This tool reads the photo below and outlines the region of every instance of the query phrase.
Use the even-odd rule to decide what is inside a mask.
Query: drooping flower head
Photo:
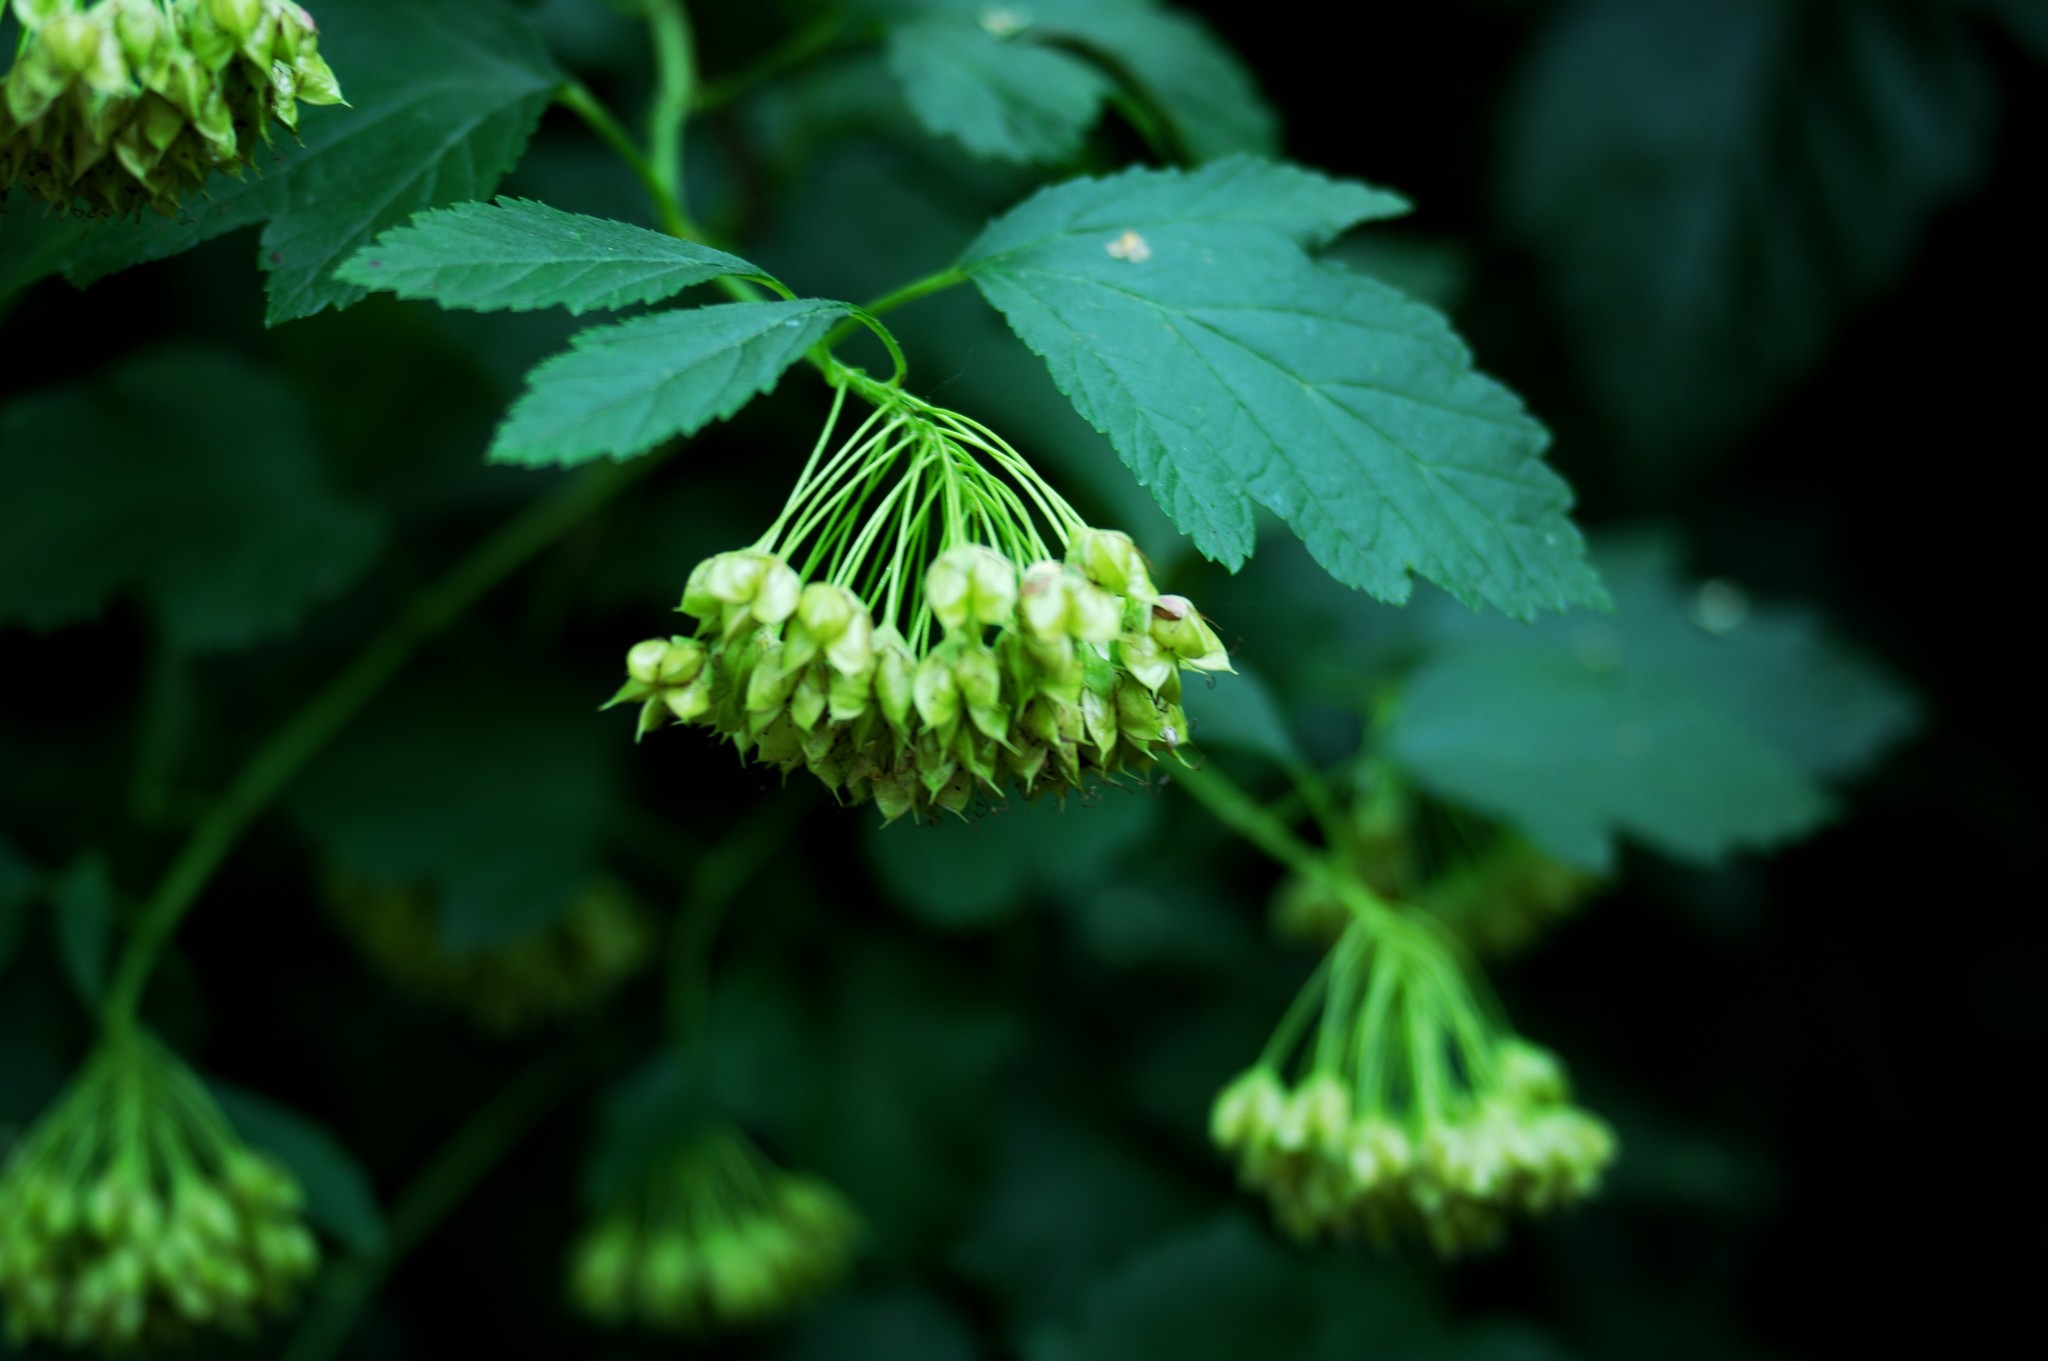
[[[11,0],[23,33],[12,65],[0,81],[0,188],[18,185],[47,202],[105,216],[129,215],[147,207],[169,216],[217,170],[237,175],[271,139],[273,123],[296,132],[298,106],[342,103],[336,77],[318,51],[318,31],[309,13],[291,0]]]
[[[628,681],[613,702],[640,702],[642,732],[671,720],[714,728],[754,759],[785,770],[806,767],[849,804],[873,800],[888,818],[964,810],[978,792],[1083,790],[1092,780],[1142,768],[1187,740],[1179,672],[1230,669],[1217,634],[1185,598],[1157,593],[1141,554],[1125,534],[1090,527],[1006,442],[982,425],[884,386],[854,379],[875,410],[836,449],[830,445],[847,387],[780,517],[753,547],[712,556],[691,572],[680,609],[699,620],[695,634],[641,642],[627,654]]]
[[[735,1127],[721,1121],[683,1140],[630,1183],[572,1248],[569,1277],[572,1299],[597,1322],[691,1335],[752,1325],[795,1311],[838,1280],[849,1266],[860,1232],[859,1217],[828,1182],[779,1168]]]
[[[0,1293],[13,1337],[114,1351],[174,1341],[208,1329],[247,1333],[259,1318],[287,1310],[320,1261],[316,1241],[300,1219],[302,1191],[284,1167],[244,1145],[204,1086],[176,1057],[147,1035],[135,1034],[105,1041],[57,1104],[28,1132],[0,1173]]]
[[[654,928],[645,909],[622,884],[606,879],[593,882],[553,919],[518,935],[461,949],[449,946],[433,893],[419,888],[374,882],[339,872],[329,875],[327,895],[332,915],[373,965],[399,987],[423,1000],[458,1009],[486,1031],[512,1032],[590,1011],[648,961],[654,947]]]
[[[1444,1256],[1490,1246],[1512,1216],[1542,1213],[1593,1194],[1615,1150],[1614,1138],[1605,1123],[1571,1102],[1565,1070],[1555,1056],[1520,1039],[1478,999],[1439,926],[1382,909],[1357,917],[1287,1014],[1259,1062],[1223,1089],[1212,1110],[1212,1138],[1236,1159],[1243,1182],[1266,1195],[1280,1224],[1296,1237],[1387,1240],[1398,1232],[1419,1232]]]

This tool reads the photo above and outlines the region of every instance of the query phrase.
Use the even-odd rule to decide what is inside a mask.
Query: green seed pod
[[[1069,540],[1065,560],[1091,582],[1111,594],[1149,601],[1156,596],[1143,556],[1129,536],[1120,532],[1084,527],[1075,531]]]

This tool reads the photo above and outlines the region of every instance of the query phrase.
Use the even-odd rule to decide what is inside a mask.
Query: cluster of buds
[[[1079,791],[1096,779],[1143,769],[1187,740],[1180,671],[1226,672],[1230,661],[1215,632],[1185,598],[1157,593],[1141,555],[1127,535],[1089,527],[1006,443],[982,426],[889,389],[870,389],[878,409],[828,458],[829,423],[781,517],[755,547],[714,555],[691,572],[680,609],[699,621],[694,635],[642,641],[627,654],[628,681],[611,702],[639,704],[641,733],[671,721],[712,727],[754,759],[788,772],[804,766],[849,804],[873,800],[887,819],[965,811],[978,793]],[[1049,524],[1064,553],[1055,557],[1030,509]]]
[[[1372,762],[1331,846],[1352,876],[1382,897],[1405,899],[1445,923],[1466,947],[1484,956],[1502,958],[1522,952],[1576,910],[1599,886],[1599,877],[1560,862],[1515,833],[1471,825],[1465,814],[1421,805],[1397,774],[1382,763]],[[1312,876],[1292,875],[1277,887],[1270,909],[1272,928],[1282,938],[1327,946],[1342,937],[1355,915],[1334,886]]]
[[[655,932],[646,910],[625,887],[609,879],[597,879],[557,916],[534,930],[503,940],[459,950],[446,942],[434,893],[416,887],[378,883],[337,871],[328,875],[326,895],[332,916],[376,969],[413,997],[459,1011],[485,1031],[512,1033],[593,1011],[652,956]]]
[[[114,1351],[169,1342],[208,1328],[247,1333],[262,1316],[284,1312],[319,1264],[318,1246],[300,1218],[301,1190],[288,1171],[242,1144],[203,1085],[179,1060],[147,1036],[134,1035],[105,1042],[60,1101],[25,1137],[0,1175],[0,1292],[13,1338]]]
[[[844,1275],[861,1232],[858,1218],[840,1193],[821,1179],[784,1171],[730,1124],[719,1124],[671,1150],[579,1238],[572,1251],[569,1278],[572,1297],[585,1314],[610,1327],[638,1324],[651,1330],[692,1335],[761,1323],[799,1309]]]
[[[1243,1183],[1268,1197],[1280,1226],[1299,1238],[1385,1241],[1402,1232],[1420,1233],[1445,1257],[1493,1245],[1513,1216],[1540,1214],[1592,1195],[1616,1149],[1605,1123],[1571,1102],[1565,1071],[1555,1056],[1516,1037],[1479,1007],[1453,955],[1428,927],[1382,908],[1356,917],[1255,1065],[1222,1090],[1212,1110],[1212,1137],[1237,1163]],[[1301,1048],[1291,1084],[1286,1072]]]
[[[336,78],[320,55],[314,20],[293,0],[11,0],[23,33],[15,60],[0,85],[0,187],[19,185],[48,203],[106,216],[130,215],[146,207],[174,216],[183,197],[200,189],[215,170],[238,175],[278,123],[296,133],[298,106],[342,103]]]

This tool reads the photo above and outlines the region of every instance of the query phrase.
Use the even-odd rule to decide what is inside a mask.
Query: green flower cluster
[[[444,937],[433,893],[415,887],[377,883],[338,871],[329,874],[326,894],[332,916],[377,970],[412,996],[460,1011],[485,1030],[507,1034],[591,1011],[648,961],[654,948],[654,928],[644,907],[621,885],[605,878],[594,882],[553,920],[526,934],[468,949],[451,949]]]
[[[737,1129],[723,1123],[674,1149],[611,1211],[584,1232],[572,1251],[569,1289],[578,1306],[597,1321],[615,1327],[634,1323],[659,1331],[691,1335],[760,1323],[802,1307],[845,1274],[861,1231],[858,1218],[842,1196],[825,1181],[779,1169]]]
[[[181,198],[200,189],[215,170],[236,174],[252,161],[257,143],[269,144],[272,122],[296,132],[298,106],[343,103],[334,74],[319,54],[316,28],[310,14],[290,0],[11,0],[22,31],[14,63],[0,82],[0,187],[21,186],[48,203],[116,217],[149,209],[176,216]]]
[[[964,812],[979,790],[998,795],[1011,783],[1027,795],[1084,790],[1090,780],[1143,769],[1187,740],[1179,671],[1228,671],[1229,657],[1212,628],[1185,598],[1157,593],[1142,557],[1127,535],[1089,527],[999,436],[956,414],[874,386],[875,413],[827,458],[830,423],[779,520],[753,548],[714,555],[691,572],[680,609],[700,621],[694,635],[647,640],[628,652],[628,680],[612,703],[638,702],[642,733],[669,721],[709,726],[762,764],[808,769],[848,804],[873,800],[887,818]],[[1057,558],[1039,532],[1032,507],[1064,548]]]
[[[1427,925],[1381,910],[1358,917],[1292,1008],[1259,1062],[1224,1089],[1212,1109],[1212,1138],[1238,1162],[1242,1181],[1267,1196],[1282,1227],[1297,1237],[1388,1240],[1399,1232],[1420,1232],[1445,1257],[1493,1245],[1512,1216],[1542,1213],[1592,1195],[1615,1151],[1614,1135],[1602,1121],[1572,1103],[1563,1067],[1554,1056],[1517,1038],[1478,1007],[1455,958]],[[1303,1049],[1294,1083],[1284,1073],[1297,1046]]]
[[[283,1167],[244,1146],[201,1083],[178,1059],[146,1035],[106,1041],[55,1107],[25,1137],[0,1175],[0,1288],[11,1336],[19,1343],[38,1338],[71,1347],[123,1350],[175,1341],[205,1328],[247,1333],[259,1317],[287,1310],[320,1261],[316,1240],[300,1220],[301,1189]]]

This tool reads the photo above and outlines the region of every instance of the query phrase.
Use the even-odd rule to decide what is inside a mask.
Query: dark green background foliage
[[[2022,1250],[1966,1207],[1980,1176],[2029,1224],[2022,1125],[2000,1113],[2046,1028],[2029,903],[2041,808],[2028,768],[2040,664],[2025,662],[2039,349],[2026,328],[2047,302],[2030,194],[2048,144],[2047,20],[2030,0],[1472,0],[1329,18],[1309,7],[1045,0],[1038,43],[991,40],[974,4],[864,0],[819,53],[691,125],[692,201],[737,261],[621,235],[633,268],[474,286],[479,315],[372,296],[347,258],[419,209],[505,194],[651,228],[635,179],[548,98],[566,70],[627,109],[647,93],[641,30],[596,0],[326,0],[327,51],[356,109],[318,111],[276,166],[174,222],[96,231],[10,202],[0,252],[0,1145],[46,1103],[78,1056],[118,930],[198,814],[262,736],[490,529],[573,475],[552,466],[703,428],[641,486],[572,533],[428,648],[259,823],[185,929],[151,1000],[153,1022],[210,1075],[243,1131],[293,1161],[344,1273],[386,1252],[385,1203],[464,1120],[541,1064],[545,1114],[370,1304],[346,1356],[657,1356],[674,1347],[593,1333],[559,1305],[561,1256],[584,1202],[650,1122],[725,1110],[783,1161],[833,1178],[870,1222],[869,1254],[849,1288],[782,1330],[701,1346],[704,1355],[832,1360],[1677,1357],[1863,1352],[1960,1287],[1983,1299],[2019,1282]],[[816,433],[826,395],[805,371],[748,405],[839,313],[800,304],[712,386],[622,376],[603,351],[673,357],[702,327],[629,312],[724,271],[770,270],[803,297],[863,299],[963,257],[976,283],[892,314],[919,390],[997,427],[1215,618],[1243,673],[1188,699],[1206,757],[1263,790],[1371,742],[1431,796],[1611,877],[1597,903],[1494,979],[1521,1028],[1563,1051],[1625,1148],[1605,1197],[1469,1266],[1284,1245],[1204,1142],[1207,1101],[1252,1055],[1312,961],[1264,929],[1275,871],[1170,787],[887,831],[682,732],[631,745],[628,717],[597,713],[627,643],[660,630],[693,562],[756,536]],[[1067,406],[1102,356],[1064,350],[1045,316],[1096,306],[1113,326],[1221,303],[1191,287],[1107,304],[1043,226],[1090,204],[1052,195],[982,237],[984,226],[1048,180],[1270,153],[1399,191],[1418,211],[1312,247],[1393,201],[1320,187],[1280,226],[1169,212],[1157,240],[1246,255],[1275,290],[1343,276],[1344,312],[1299,342],[1298,375],[1349,325],[1394,331],[1450,406],[1416,437],[1477,456],[1516,479],[1475,496],[1535,535],[1566,533],[1539,430],[1412,298],[1448,310],[1485,369],[1546,423],[1614,608],[1505,619],[1600,595],[1575,564],[1523,573],[1425,534],[1406,558],[1484,614],[1412,584],[1316,514],[1331,453],[1299,430],[1207,471],[1176,463],[1152,413]],[[327,924],[322,887],[338,871],[430,887],[452,949],[514,939],[552,921],[602,872],[672,919],[737,834],[768,840],[719,937],[704,1053],[679,1069],[663,1052],[661,966],[568,1032],[494,1041],[393,993]],[[699,4],[703,69],[716,80],[836,6]],[[233,1351],[275,1356],[289,1327]],[[600,394],[605,423],[564,422]],[[1367,468],[1385,453],[1329,437]]]

